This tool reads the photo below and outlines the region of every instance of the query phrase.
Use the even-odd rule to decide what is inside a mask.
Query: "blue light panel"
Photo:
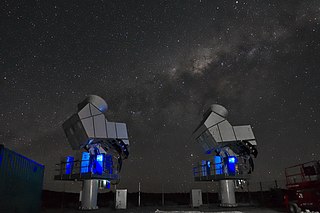
[[[206,161],[206,174],[209,175],[211,174],[211,167],[210,169],[211,165],[210,161]]]
[[[229,156],[228,159],[228,174],[231,175],[235,175],[236,171],[236,167],[237,159],[235,156]]]
[[[214,160],[216,172],[216,176],[217,175],[223,174],[223,171],[222,160],[220,156],[214,156]]]
[[[95,162],[96,164],[96,168],[95,173],[101,175],[102,175],[103,170],[104,154],[100,154],[98,155],[97,156],[97,161]]]
[[[236,158],[237,157],[231,156],[229,157],[228,158],[228,162],[231,163],[236,163]]]
[[[88,152],[83,152],[82,154],[81,169],[81,173],[88,173],[89,171],[88,166],[89,168],[89,164],[90,156]]]
[[[105,158],[105,168],[106,166],[105,170],[108,171],[108,174],[113,174],[113,166],[112,155],[106,155]]]
[[[70,156],[67,156],[66,161],[66,169],[65,167],[66,171],[65,174],[67,174],[67,175],[72,173],[72,171],[74,163],[74,157]]]
[[[202,176],[207,176],[207,162],[204,160],[202,160]]]

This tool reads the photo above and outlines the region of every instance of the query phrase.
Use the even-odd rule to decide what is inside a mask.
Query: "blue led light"
[[[97,161],[99,162],[103,162],[103,155],[101,154],[99,155],[97,155]]]
[[[232,156],[231,155],[228,159],[228,162],[231,163],[236,163],[236,157]]]
[[[97,174],[102,175],[103,170],[104,154],[99,154],[98,156],[97,154],[97,159],[95,163],[96,163],[96,167],[95,172]]]
[[[106,111],[107,108],[105,107],[99,107],[99,109],[98,107],[99,111],[103,112]]]
[[[106,171],[110,174],[113,174],[113,166],[112,155],[106,155],[105,158],[106,158],[105,161],[105,167]]]
[[[236,173],[236,168],[237,158],[234,156],[229,156],[228,159],[228,174],[231,175],[235,175]]]
[[[66,163],[66,170],[65,174],[67,174],[67,175],[72,173],[73,166],[74,162],[74,157],[70,156],[67,156]]]
[[[90,156],[88,152],[83,152],[82,154],[81,169],[81,173],[88,173],[89,171],[88,166],[89,168],[89,164]]]
[[[214,160],[216,173],[217,175],[222,174],[223,174],[222,160],[220,156],[214,156]]]

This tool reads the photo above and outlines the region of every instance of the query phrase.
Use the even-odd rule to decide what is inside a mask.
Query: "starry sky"
[[[144,191],[158,191],[163,183],[169,191],[188,191],[193,184],[192,168],[198,160],[207,156],[190,139],[192,132],[202,119],[202,115],[211,104],[218,103],[229,109],[228,119],[232,125],[251,124],[258,142],[259,157],[255,160],[256,169],[252,177],[252,181],[284,180],[284,167],[320,158],[320,110],[320,2],[316,0],[303,1],[243,0],[234,1],[224,0],[127,1],[81,1],[74,3],[67,1],[36,1],[24,2],[3,0],[1,4],[0,41],[0,143],[45,165],[46,169],[44,185],[45,189],[59,190],[62,183],[53,180],[55,165],[63,156],[70,155],[79,156],[79,152],[72,151],[61,127],[62,123],[77,110],[76,105],[91,93],[104,97],[109,106],[107,120],[127,123],[130,137],[130,158],[124,162],[120,186],[136,192],[139,181]]]

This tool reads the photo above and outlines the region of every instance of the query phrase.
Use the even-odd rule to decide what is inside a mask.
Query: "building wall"
[[[3,145],[0,145],[0,213],[13,212],[17,213],[22,212],[40,212],[41,201],[41,197],[43,182],[44,170],[44,166],[15,152],[5,148]]]

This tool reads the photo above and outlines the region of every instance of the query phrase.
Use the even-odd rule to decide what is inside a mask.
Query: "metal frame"
[[[54,176],[55,181],[56,180],[64,180],[69,181],[82,180],[97,179],[101,180],[118,181],[120,178],[120,174],[117,173],[113,174],[109,174],[108,170],[104,168],[104,169],[101,175],[99,174],[94,174],[93,172],[81,173],[81,168],[85,168],[86,166],[84,167],[80,165],[82,161],[78,160],[77,160],[69,162],[61,161],[61,163],[55,165],[59,168],[54,170],[60,174]],[[71,168],[71,172],[70,174],[66,174],[66,165],[69,163],[73,163],[73,168]]]
[[[312,183],[320,182],[320,160],[318,161],[310,161],[302,164],[298,164],[293,166],[288,167],[285,169],[286,183],[287,188],[296,188],[303,187],[301,188],[314,184]],[[315,169],[315,173],[311,175],[306,174],[304,168],[308,168],[307,167],[312,168],[313,167]],[[295,169],[300,171],[297,174],[295,170],[294,173],[290,173]],[[319,168],[316,168],[315,165],[319,165]]]
[[[245,180],[249,178],[249,174],[243,173],[238,169],[236,174],[232,174],[224,173],[223,171],[225,166],[224,163],[220,163],[214,164],[210,160],[211,165],[209,173],[209,175],[205,165],[197,165],[199,166],[193,168],[193,173],[195,182],[196,181],[211,181],[228,180],[226,179],[233,180]],[[223,174],[216,174],[217,168],[216,170],[216,165],[222,165],[221,172]],[[240,169],[242,164],[238,163],[237,164]],[[202,175],[202,174],[206,174],[207,175]]]

